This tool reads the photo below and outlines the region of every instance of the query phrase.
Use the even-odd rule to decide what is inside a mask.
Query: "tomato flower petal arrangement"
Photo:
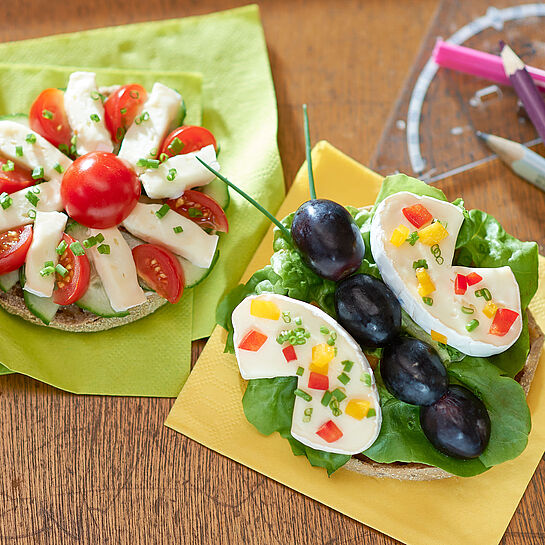
[[[272,262],[227,296],[218,308],[218,321],[228,332],[226,351],[235,353],[242,378],[249,380],[242,402],[246,418],[265,436],[276,431],[288,440],[294,454],[306,456],[312,465],[325,468],[330,475],[341,467],[369,475],[414,480],[476,475],[517,456],[525,449],[530,429],[530,414],[525,398],[543,345],[543,335],[526,309],[537,289],[537,245],[508,236],[495,219],[480,210],[465,210],[462,199],[449,203],[442,191],[402,174],[385,178],[375,206],[358,209],[315,197],[307,119],[304,109],[311,199],[280,222],[211,166],[207,167],[231,188],[247,198],[276,224]]]
[[[205,127],[182,125],[186,107],[182,97],[177,91],[157,82],[149,92],[138,84],[98,88],[93,72],[73,72],[65,90],[45,89],[33,102],[29,116],[7,116],[0,119],[0,288],[0,303],[5,309],[38,323],[75,331],[93,331],[114,327],[145,316],[166,302],[178,303],[184,290],[204,280],[218,259],[218,232],[228,232],[228,223],[224,210],[229,202],[228,188],[197,160],[201,158],[218,169],[216,139]]]

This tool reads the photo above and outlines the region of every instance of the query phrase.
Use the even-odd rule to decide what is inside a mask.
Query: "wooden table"
[[[3,462],[0,481],[0,543],[27,544],[148,544],[163,543],[340,544],[363,543],[370,545],[395,543],[391,539],[368,528],[192,442],[162,426],[173,400],[74,396],[24,377],[15,375],[0,378],[0,458]],[[306,101],[312,108],[313,139],[325,138],[358,160],[369,162],[391,109],[418,50],[420,42],[437,6],[436,0],[421,0],[417,3],[388,0],[347,1],[323,0],[310,1],[276,0],[260,2],[279,105],[279,141],[286,180],[291,181],[304,156],[299,104]],[[237,1],[208,0],[181,2],[174,0],[73,0],[69,2],[33,0],[24,3],[15,1],[0,3],[0,40],[7,41],[102,26],[204,13],[243,4]],[[502,541],[504,545],[536,545],[545,543],[545,466],[542,461]],[[516,221],[530,209],[543,225],[545,202],[519,199],[504,205],[501,219],[506,228],[525,238],[533,235]],[[482,205],[494,194],[490,188],[484,195],[473,192],[471,206]],[[493,166],[513,190],[517,181],[498,164]],[[196,357],[203,344],[195,345]]]

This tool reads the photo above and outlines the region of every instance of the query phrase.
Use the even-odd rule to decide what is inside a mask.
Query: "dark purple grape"
[[[365,251],[363,239],[355,222],[347,210],[342,206],[332,201],[324,199],[315,199],[304,203],[299,207],[294,216],[291,231],[293,241],[301,253],[306,264],[318,275],[329,280],[337,281],[355,272],[361,265]]]
[[[485,406],[473,393],[464,387],[456,385],[451,385],[446,394],[431,406],[421,408],[420,417],[420,422],[425,435],[435,448],[447,455],[462,459],[471,459],[480,456],[488,444],[490,436],[490,419]]]
[[[400,337],[384,349],[380,365],[380,374],[387,389],[397,398],[409,404],[425,406],[433,404],[447,392],[448,386],[448,378],[446,369],[436,351],[427,343],[411,337]]]
[[[344,279],[338,283],[335,293],[335,307],[338,321],[362,347],[367,348],[383,347],[393,341],[398,335],[401,328],[401,307],[395,295],[384,282],[366,274],[357,274]]]

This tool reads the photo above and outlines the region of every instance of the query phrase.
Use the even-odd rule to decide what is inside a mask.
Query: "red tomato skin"
[[[13,229],[0,234],[0,274],[3,274],[14,271],[23,265],[29,248],[32,241],[33,231],[31,224]],[[14,240],[16,236],[17,241],[9,245],[9,239]]]
[[[467,280],[466,276],[459,274],[456,275],[455,284],[455,294],[460,295],[462,295],[466,293],[467,289]]]
[[[30,128],[39,134],[55,146],[58,147],[63,144],[70,148],[71,131],[67,116],[64,107],[64,91],[54,88],[49,88],[41,92],[32,105],[30,110],[29,119]],[[48,119],[42,115],[45,109],[53,114],[52,119]]]
[[[489,332],[491,334],[499,336],[505,336],[509,331],[515,321],[519,315],[518,313],[509,309],[503,308],[499,308],[496,312],[492,323]]]
[[[130,213],[134,209],[141,192],[141,186],[135,172],[122,160],[112,153],[95,151],[82,156],[75,160],[65,172],[61,184],[61,196],[65,209],[74,220],[88,227],[97,229],[113,227],[120,224]]]
[[[432,221],[433,217],[431,213],[421,204],[416,204],[409,207],[402,208],[402,211],[407,220],[418,229],[422,227],[428,223]]]
[[[82,297],[88,289],[90,278],[90,265],[87,255],[75,256],[69,246],[75,239],[65,233],[62,238],[68,245],[68,247],[59,261],[61,265],[67,256],[72,267],[65,279],[57,275],[57,288],[53,294],[53,301],[57,304],[65,306],[74,303]],[[61,283],[66,281],[65,285],[61,287]]]
[[[108,97],[104,103],[105,117],[105,123],[114,143],[120,143],[126,131],[140,111],[141,107],[147,99],[147,92],[141,85],[135,84],[131,84],[122,86]],[[122,109],[126,109],[125,113],[120,112]]]
[[[473,272],[467,275],[466,274],[467,285],[472,286],[482,281],[482,277],[476,273],[474,272]]]
[[[215,200],[203,193],[195,190],[186,190],[180,198],[168,200],[166,204],[176,212],[204,228],[210,228],[222,232],[228,232],[229,228],[228,221],[224,211]],[[192,216],[188,213],[190,208],[197,208],[202,212],[202,216]]]
[[[328,390],[329,386],[329,376],[314,372],[310,372],[308,383],[308,387],[312,389],[321,390]]]
[[[6,171],[2,170],[2,166],[7,163],[7,159],[0,157],[0,193],[6,192],[6,193],[10,194],[33,185],[35,185],[35,181],[31,176],[31,172],[15,164],[14,169],[10,171]]]
[[[324,440],[329,443],[335,442],[343,436],[342,432],[333,421],[330,420],[325,423],[317,430],[316,434],[320,436]]]
[[[209,145],[213,145],[217,152],[217,145],[216,140],[212,133],[206,128],[198,126],[192,126],[188,125],[179,127],[174,130],[165,138],[161,147],[160,154],[164,153],[170,157],[179,154],[184,154],[197,151]],[[168,149],[168,147],[176,137],[185,145],[177,154]]]
[[[250,330],[244,337],[240,343],[238,347],[239,349],[256,352],[260,349],[267,339],[268,337],[258,331],[254,330]]]
[[[182,266],[174,254],[168,250],[159,246],[152,244],[142,244],[133,248],[132,252],[138,275],[154,290],[162,297],[166,299],[171,303],[177,303],[180,299],[182,295],[185,283],[185,277]],[[164,279],[159,278],[161,274],[165,275]]]

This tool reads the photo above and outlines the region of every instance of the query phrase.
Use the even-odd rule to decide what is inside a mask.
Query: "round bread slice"
[[[424,481],[448,478],[455,476],[441,469],[418,463],[377,463],[362,455],[352,458],[342,467],[363,475],[381,478],[416,481]],[[527,312],[530,340],[530,350],[524,367],[515,378],[522,386],[527,396],[541,355],[545,337],[529,310]]]

